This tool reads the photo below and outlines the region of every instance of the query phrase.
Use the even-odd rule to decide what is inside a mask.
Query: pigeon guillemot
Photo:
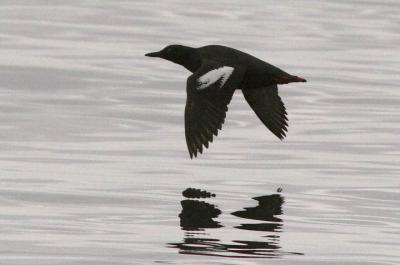
[[[293,82],[307,82],[303,78],[291,75],[276,67],[253,56],[235,49],[218,45],[212,45],[196,48],[179,45],[170,45],[158,52],[149,53],[145,56],[162,58],[183,66],[193,73],[187,80],[187,98],[185,110],[185,133],[188,150],[191,158],[196,157],[198,152],[202,153],[204,145],[207,149],[214,136],[218,136],[218,129],[221,129],[225,119],[227,110],[235,89],[241,89],[246,100],[259,118],[268,129],[281,140],[286,136],[288,121],[285,107],[278,93],[278,84],[285,84]]]

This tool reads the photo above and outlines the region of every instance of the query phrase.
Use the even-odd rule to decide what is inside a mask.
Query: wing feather
[[[251,107],[259,118],[268,129],[281,140],[286,136],[287,129],[288,125],[288,121],[286,109],[283,102],[278,94],[278,89],[277,85],[270,85],[270,86],[252,89],[243,90],[243,94],[246,100]]]
[[[187,81],[187,100],[185,110],[185,136],[190,157],[192,158],[203,152],[203,146],[208,149],[209,143],[213,141],[213,135],[218,136],[218,130],[222,129],[222,125],[225,121],[227,109],[236,88],[238,89],[243,77],[244,71],[243,67],[231,66],[225,66],[212,61],[205,61],[199,69],[190,76]]]

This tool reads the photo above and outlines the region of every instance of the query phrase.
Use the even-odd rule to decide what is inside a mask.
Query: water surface
[[[170,1],[4,1],[0,1],[0,208],[0,264],[13,264],[290,264],[333,265],[398,264],[400,260],[400,181],[400,110],[400,51],[400,3],[396,1],[355,0],[351,1]],[[187,71],[171,63],[142,56],[172,43],[191,45],[224,44],[246,51],[293,74],[305,77],[309,83],[280,86],[280,93],[289,112],[290,125],[287,139],[281,142],[263,127],[238,90],[231,104],[223,130],[206,152],[195,160],[189,160],[184,137],[183,117]],[[216,197],[197,200],[221,211],[213,220],[218,226],[186,228],[179,215],[182,211],[182,191],[188,187],[202,188],[214,193]],[[273,212],[270,220],[255,220],[231,214],[259,207],[254,197],[274,195],[279,187],[283,188],[281,212]],[[200,255],[183,249],[205,250]]]

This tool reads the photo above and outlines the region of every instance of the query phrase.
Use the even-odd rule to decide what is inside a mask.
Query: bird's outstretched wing
[[[203,148],[203,144],[207,149],[210,143],[213,139],[213,135],[218,136],[218,129],[221,129],[225,119],[227,110],[235,89],[238,88],[242,80],[245,68],[237,66],[228,66],[212,61],[204,61],[200,68],[187,79],[187,98],[185,110],[185,133],[188,150],[191,158],[196,157],[198,152],[202,154]]]
[[[286,135],[288,125],[288,121],[287,114],[284,104],[278,94],[278,88],[276,84],[265,87],[258,88],[252,89],[242,89],[243,93],[246,100],[259,118],[268,129],[279,138],[282,140]]]

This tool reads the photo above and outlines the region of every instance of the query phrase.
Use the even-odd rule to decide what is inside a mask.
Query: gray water
[[[0,8],[0,264],[263,264],[400,264],[400,88],[400,2],[396,0],[277,1],[16,1],[1,0]],[[282,142],[266,130],[237,90],[222,131],[204,155],[190,161],[184,137],[183,116],[187,70],[168,62],[142,56],[147,52],[156,51],[171,43],[195,46],[222,44],[246,51],[289,72],[306,78],[309,82],[280,86],[280,93],[288,110],[290,122],[288,137]],[[189,187],[199,188],[215,193],[216,197],[200,199],[223,212],[214,219],[219,227],[184,229],[180,221],[182,191]],[[252,197],[276,194],[281,187],[282,211],[261,221],[236,216],[231,213],[258,206]]]

